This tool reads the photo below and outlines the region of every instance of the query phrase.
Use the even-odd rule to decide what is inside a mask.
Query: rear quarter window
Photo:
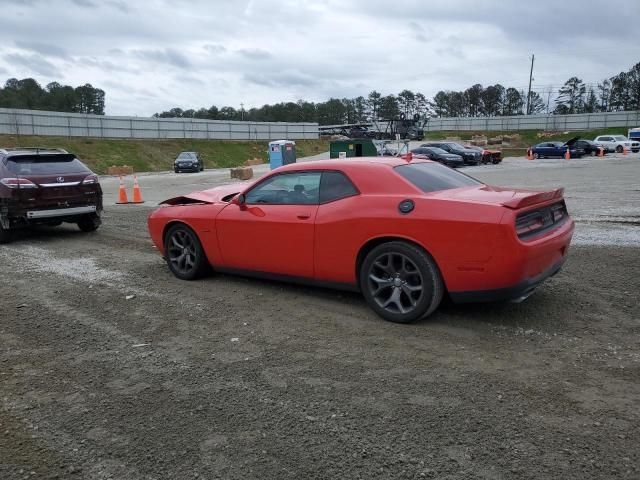
[[[402,165],[394,168],[395,172],[404,178],[424,192],[432,192],[470,186],[483,185],[478,180],[437,163],[416,163],[412,164]]]
[[[322,173],[320,188],[320,204],[330,202],[355,195],[359,193],[357,189],[346,175],[340,172],[334,171],[326,171]]]

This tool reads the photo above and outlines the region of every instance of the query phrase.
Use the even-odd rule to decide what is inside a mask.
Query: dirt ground
[[[589,228],[604,232],[611,227],[585,214],[584,198],[601,189],[602,173],[588,174],[583,166],[551,167],[530,171],[519,184],[569,182],[568,199],[581,218],[566,268],[523,303],[456,306],[446,302],[430,319],[411,325],[395,325],[375,317],[359,295],[218,275],[194,283],[175,280],[148,240],[145,221],[149,206],[106,207],[103,228],[90,235],[69,226],[25,232],[17,241],[0,249],[0,479],[42,478],[79,479],[397,479],[567,479],[640,478],[640,307],[638,302],[640,263],[638,245],[598,234],[592,243]],[[619,166],[623,173],[618,194],[630,189],[620,222],[637,237],[638,226],[631,221],[638,205],[637,167],[626,160]],[[512,181],[503,169],[489,166],[485,176]],[[566,168],[592,179],[590,186],[566,173]]]

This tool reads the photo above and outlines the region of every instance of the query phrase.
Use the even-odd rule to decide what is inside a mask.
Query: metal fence
[[[640,111],[629,111],[625,112],[615,112],[563,115],[539,115],[521,116],[458,118],[430,118],[424,127],[425,131],[502,131],[535,130],[567,131],[576,130],[588,130],[615,127],[631,128],[640,126]]]
[[[0,134],[20,135],[143,139],[194,139],[233,140],[318,139],[318,123],[256,122],[206,120],[181,118],[175,119],[107,116],[28,110],[0,108]]]

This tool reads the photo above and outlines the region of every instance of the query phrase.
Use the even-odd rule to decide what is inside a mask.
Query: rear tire
[[[11,242],[12,238],[12,232],[0,226],[0,244],[5,244]]]
[[[185,280],[194,280],[203,276],[210,270],[210,265],[196,233],[190,228],[184,224],[179,223],[170,227],[165,236],[164,244],[165,250],[165,258],[169,268],[176,277]]]
[[[398,323],[408,323],[428,316],[439,306],[444,293],[444,287],[440,272],[433,258],[425,251],[411,244],[400,241],[392,241],[375,247],[366,257],[361,266],[359,280],[361,290],[369,306],[380,316],[386,320]]]
[[[77,224],[80,230],[87,233],[92,232],[97,230],[101,224],[99,217],[85,217],[80,220]]]
[[[622,147],[624,146],[618,145],[616,148],[616,153],[623,153],[624,148]]]

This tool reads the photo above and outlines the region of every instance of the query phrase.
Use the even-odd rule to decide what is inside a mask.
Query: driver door
[[[225,267],[234,269],[312,278],[314,274],[313,262],[314,242],[314,224],[319,202],[319,191],[321,172],[288,172],[274,175],[261,182],[246,193],[244,204],[231,203],[222,210],[216,219],[216,232]]]

